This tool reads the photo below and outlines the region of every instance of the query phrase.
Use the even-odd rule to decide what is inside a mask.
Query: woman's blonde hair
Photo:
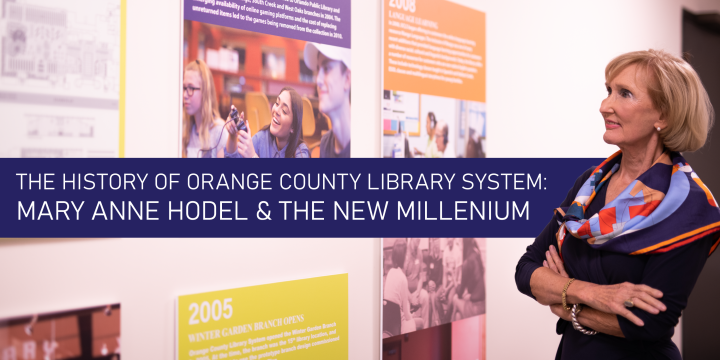
[[[215,119],[220,118],[218,102],[212,74],[209,68],[203,60],[196,60],[189,63],[185,68],[185,72],[190,71],[196,71],[200,76],[202,82],[200,91],[202,96],[201,101],[201,106],[199,111],[199,115],[201,119],[201,127],[197,130],[202,148],[206,149],[211,145],[209,139],[209,129],[216,126]],[[183,117],[182,150],[182,157],[187,158],[187,147],[189,143],[192,129],[196,122],[194,116],[190,116],[184,111]]]
[[[707,93],[694,69],[687,62],[664,51],[651,49],[647,51],[638,51],[626,53],[615,58],[606,66],[605,75],[607,81],[611,81],[623,70],[631,65],[637,65],[639,70],[644,70],[652,75],[647,85],[649,94],[656,109],[661,112],[668,126],[660,131],[660,135],[665,147],[672,151],[694,151],[700,149],[705,143],[710,129],[714,120],[714,112]]]

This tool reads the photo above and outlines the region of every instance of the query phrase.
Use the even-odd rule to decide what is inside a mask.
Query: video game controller
[[[230,116],[236,125],[237,126],[237,130],[242,130],[247,132],[247,126],[244,120],[241,120],[237,110],[236,108],[232,108],[232,110],[230,114]]]

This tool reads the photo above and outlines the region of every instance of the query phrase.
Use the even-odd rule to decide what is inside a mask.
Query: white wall
[[[122,302],[123,355],[129,358],[173,359],[174,297],[181,294],[346,272],[350,275],[350,359],[370,359],[379,357],[380,248],[378,239],[62,239],[54,240],[0,240],[0,317],[110,302]],[[702,0],[521,1],[457,0],[461,4],[487,12],[487,154],[492,157],[605,157],[613,150],[601,141],[602,122],[597,110],[604,95],[604,65],[613,57],[626,51],[659,47],[678,54],[681,48],[681,7],[696,11],[720,11],[720,1]],[[180,98],[179,94],[181,21],[179,0],[128,0],[126,122],[126,157],[176,157],[178,153]],[[513,279],[515,264],[531,239],[488,239],[488,308],[487,325],[488,359],[553,358],[560,337],[554,334],[554,320],[549,311],[517,292]],[[354,0],[352,5],[353,89],[352,152],[354,157],[376,157],[380,155],[380,28],[381,2],[377,0]],[[512,342],[522,336],[523,347]]]

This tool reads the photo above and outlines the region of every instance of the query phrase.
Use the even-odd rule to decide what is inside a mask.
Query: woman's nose
[[[602,100],[600,108],[600,112],[604,115],[613,113],[612,106],[612,96],[610,96]]]
[[[322,85],[324,78],[325,74],[323,68],[319,69],[316,78],[316,83],[318,87]]]

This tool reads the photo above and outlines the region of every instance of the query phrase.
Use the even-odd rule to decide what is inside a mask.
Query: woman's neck
[[[202,125],[202,119],[199,113],[192,116],[195,120],[195,131],[199,133]]]
[[[650,168],[664,152],[664,147],[658,136],[656,134],[650,141],[649,146],[631,147],[621,147],[622,153],[622,159],[617,174],[626,179],[634,180]]]
[[[276,143],[278,150],[280,150],[282,149],[288,144],[289,140],[289,136],[284,138],[275,137]]]
[[[336,153],[340,153],[350,142],[350,125],[351,107],[349,102],[347,99],[343,101],[342,105],[330,113],[326,113],[331,120],[336,120],[332,122],[332,130],[335,140],[334,148]]]

